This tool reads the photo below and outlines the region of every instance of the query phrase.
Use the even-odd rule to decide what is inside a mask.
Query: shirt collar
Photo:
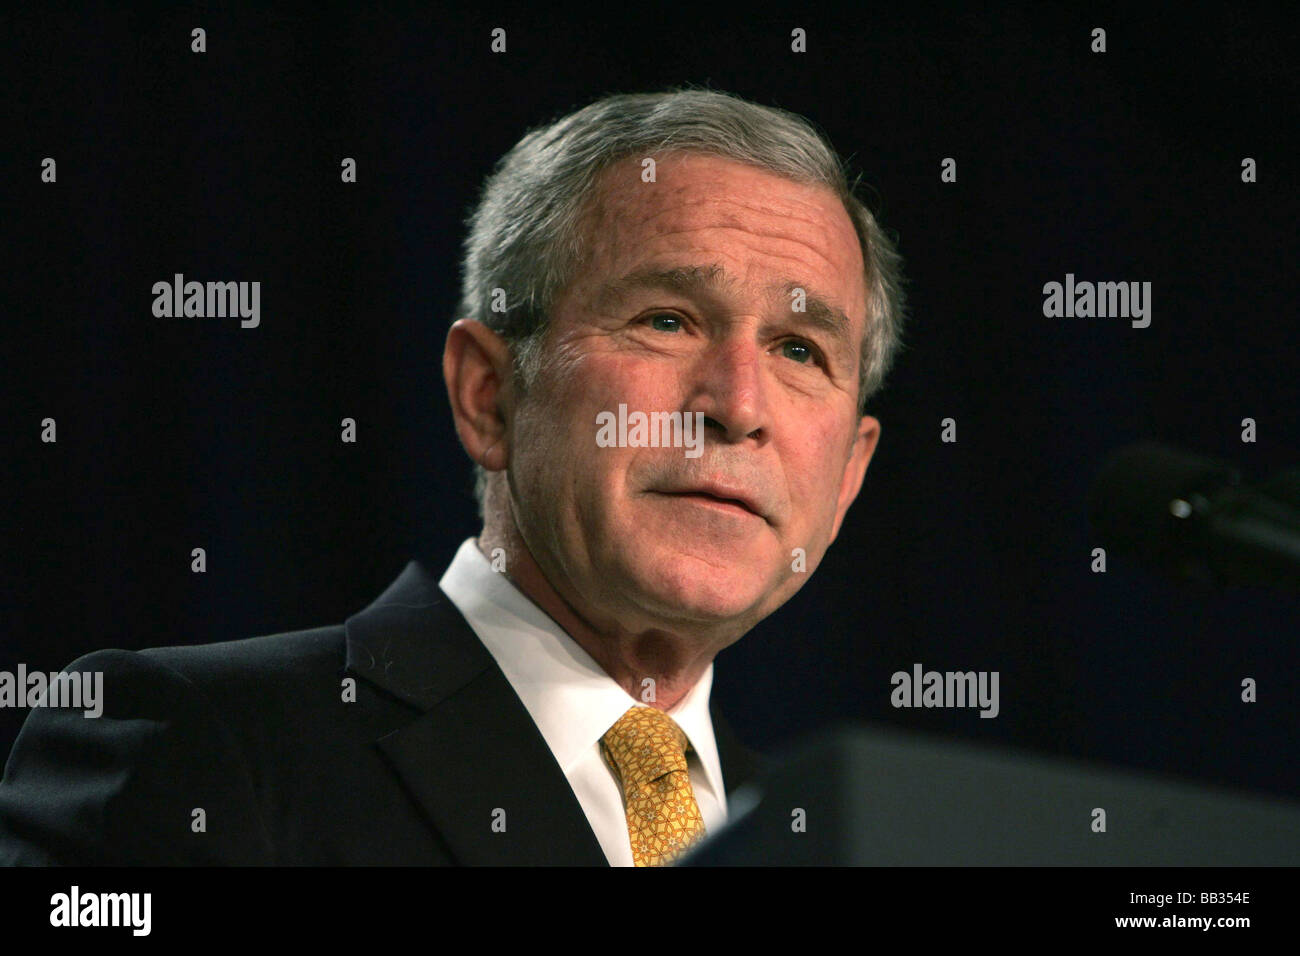
[[[525,595],[502,573],[495,571],[472,537],[463,542],[439,584],[496,660],[566,773],[630,707],[643,703],[629,695],[555,621]],[[720,762],[708,706],[714,669],[712,661],[696,683],[668,713],[686,734],[699,758],[715,794],[724,794]]]

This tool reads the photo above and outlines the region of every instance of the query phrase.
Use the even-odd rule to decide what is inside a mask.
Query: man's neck
[[[632,697],[667,712],[684,698],[704,674],[716,653],[714,647],[701,647],[700,642],[665,630],[634,632],[621,629],[615,621],[599,622],[568,601],[551,583],[533,557],[511,519],[504,522],[488,522],[476,540],[479,549],[490,562],[497,547],[504,551],[506,575],[515,587],[545,612],[596,661],[599,666]]]

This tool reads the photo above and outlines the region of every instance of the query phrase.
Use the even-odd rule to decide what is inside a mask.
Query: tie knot
[[[669,715],[653,707],[633,706],[601,737],[602,752],[620,779],[625,792],[633,792],[671,772],[689,770],[685,754],[691,749],[687,736]]]

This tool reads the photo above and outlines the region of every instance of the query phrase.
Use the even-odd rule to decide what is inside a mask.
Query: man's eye
[[[783,355],[805,365],[809,360],[815,360],[816,356],[811,346],[802,342],[793,340],[782,343]]]
[[[680,330],[682,326],[682,322],[681,317],[666,313],[656,313],[648,317],[653,328],[658,331],[676,332]]]

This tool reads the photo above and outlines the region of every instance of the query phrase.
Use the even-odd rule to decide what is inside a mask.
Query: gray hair
[[[550,308],[588,253],[580,225],[593,200],[599,175],[612,164],[631,156],[671,149],[705,153],[745,163],[802,184],[827,186],[841,199],[855,227],[864,260],[867,295],[866,329],[860,351],[859,415],[865,414],[866,402],[881,389],[900,345],[906,307],[900,255],[856,193],[859,177],[850,181],[848,168],[817,129],[804,118],[783,109],[758,105],[724,92],[687,88],[655,93],[609,95],[550,124],[531,129],[497,164],[484,184],[480,200],[466,222],[459,316],[477,319],[506,339],[511,348],[516,382],[526,392],[543,361],[541,346]],[[483,517],[487,471],[475,464],[475,494]],[[506,311],[492,311],[494,290],[508,290]]]

